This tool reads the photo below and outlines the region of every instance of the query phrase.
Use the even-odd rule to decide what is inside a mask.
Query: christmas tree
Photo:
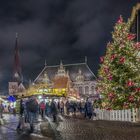
[[[99,77],[97,85],[97,91],[101,94],[102,100],[101,107],[107,109],[122,109],[140,107],[140,59],[138,55],[140,51],[140,42],[135,42],[134,40],[136,36],[135,35],[135,34],[130,33],[130,29],[131,23],[129,19],[128,22],[124,22],[122,17],[120,15],[120,17],[116,24],[115,23],[114,31],[112,34],[112,41],[107,44],[107,48],[105,56],[101,57],[100,56],[101,65],[100,63],[100,68],[98,72],[98,77]]]

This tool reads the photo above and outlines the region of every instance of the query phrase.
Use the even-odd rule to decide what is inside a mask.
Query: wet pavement
[[[0,140],[43,140],[47,139],[45,137],[41,135],[40,130],[40,121],[39,123],[35,125],[35,132],[31,134],[29,132],[27,127],[27,130],[21,133],[17,133],[16,129],[18,122],[18,116],[10,115],[4,115],[4,120],[5,118],[6,122],[5,124],[0,126]]]
[[[45,122],[40,120],[36,125],[34,134],[30,134],[26,131],[20,134],[17,134],[16,129],[17,124],[19,119],[15,116],[11,115],[7,115],[3,117],[6,119],[6,124],[1,126],[0,127],[0,140],[53,140],[51,139],[58,140],[140,140],[140,123],[121,122],[117,121],[102,121],[98,120],[94,121],[87,120],[69,117],[65,117],[59,116],[59,122],[57,123],[53,123],[51,119],[47,118],[53,131],[54,131],[54,135],[53,138],[48,138],[43,136],[40,131],[40,124]]]

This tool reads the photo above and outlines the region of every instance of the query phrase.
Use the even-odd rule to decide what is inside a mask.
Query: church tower
[[[19,53],[18,38],[18,34],[16,34],[15,48],[14,51],[14,69],[12,79],[9,83],[9,88],[8,86],[9,90],[9,95],[13,95],[20,96],[24,95],[25,88],[23,84],[23,79],[21,69],[20,61],[19,57]]]
[[[13,81],[18,82],[18,83],[23,82],[23,76],[22,78],[21,68],[19,56],[19,52],[18,39],[18,34],[16,33],[15,49],[14,50],[14,70],[13,77]]]

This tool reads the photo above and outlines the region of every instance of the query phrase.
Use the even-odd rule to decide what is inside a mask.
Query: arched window
[[[83,88],[81,87],[79,87],[79,93],[80,95],[83,94]]]
[[[93,85],[91,88],[91,93],[94,94],[95,94],[95,87]]]
[[[89,94],[89,87],[87,85],[85,88],[85,94]]]

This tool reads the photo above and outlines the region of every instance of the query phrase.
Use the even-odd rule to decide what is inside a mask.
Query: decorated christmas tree
[[[101,94],[102,100],[101,107],[107,109],[122,109],[140,107],[140,59],[138,54],[140,51],[140,42],[135,42],[134,40],[136,36],[135,35],[135,34],[130,33],[130,29],[131,23],[129,19],[128,22],[124,22],[122,17],[120,15],[120,17],[117,23],[115,24],[114,31],[112,34],[112,41],[107,44],[107,48],[105,56],[101,57],[100,58],[100,62],[101,62],[99,71],[98,72],[98,77],[99,77],[97,85],[97,91]]]

